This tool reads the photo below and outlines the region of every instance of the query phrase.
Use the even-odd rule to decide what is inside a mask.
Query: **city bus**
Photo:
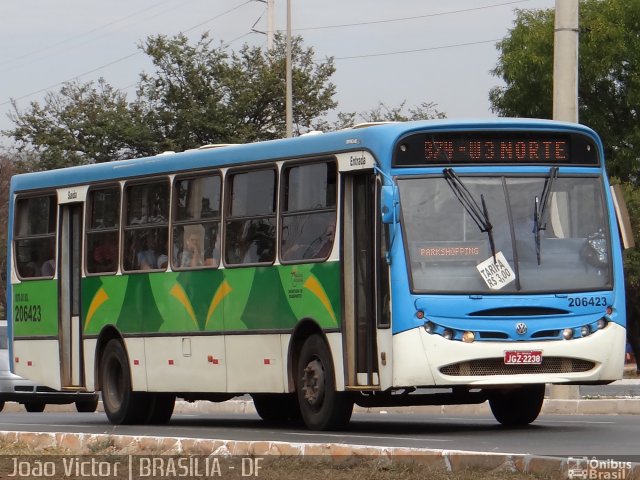
[[[532,423],[541,411],[546,385],[606,384],[622,377],[625,347],[625,308],[621,234],[606,173],[601,139],[589,128],[576,124],[530,119],[494,119],[478,121],[437,120],[391,123],[243,145],[205,146],[183,152],[13,176],[11,186],[8,250],[8,311],[10,315],[12,370],[25,378],[60,391],[100,391],[106,415],[112,424],[167,423],[177,400],[222,402],[248,393],[262,419],[273,422],[302,421],[310,430],[337,429],[349,423],[354,406],[371,407],[488,403],[498,423],[516,427]]]

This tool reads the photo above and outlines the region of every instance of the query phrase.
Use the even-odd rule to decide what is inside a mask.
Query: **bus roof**
[[[269,162],[284,159],[314,157],[349,151],[368,150],[388,169],[393,146],[399,137],[412,132],[430,130],[536,129],[547,130],[581,131],[600,142],[596,134],[589,128],[578,124],[537,119],[496,118],[498,119],[459,120],[445,119],[377,124],[361,128],[346,129],[334,132],[246,144],[226,145],[219,148],[196,148],[177,153],[167,152],[153,156],[17,175],[12,178],[12,192],[21,192],[38,189],[85,184],[128,178],[132,178],[215,167],[227,167],[259,161]]]

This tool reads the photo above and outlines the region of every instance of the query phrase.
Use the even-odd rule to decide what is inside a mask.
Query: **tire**
[[[36,413],[38,413],[43,412],[46,406],[46,403],[42,402],[34,401],[31,402],[26,402],[25,401],[24,406],[27,412]]]
[[[100,382],[102,390],[102,398],[104,410],[110,422],[115,425],[126,424],[144,423],[149,415],[149,406],[148,397],[142,392],[133,392],[128,358],[122,342],[116,339],[112,339],[107,344],[102,355],[100,365]]]
[[[0,401],[0,412],[4,409],[5,403],[5,401]]]
[[[348,424],[353,410],[353,397],[345,392],[337,392],[335,386],[335,377],[333,363],[329,348],[323,338],[318,335],[312,335],[304,343],[300,353],[295,380],[297,396],[302,419],[308,428],[312,430],[329,430],[342,428]]]
[[[535,421],[541,410],[544,399],[545,389],[545,384],[537,384],[511,389],[500,390],[492,393],[489,399],[490,408],[496,420],[504,426],[511,427],[525,426]]]
[[[293,421],[293,422],[301,420],[300,410],[296,394],[252,394],[253,404],[258,414],[264,421],[277,424]]]
[[[75,405],[77,412],[84,413],[92,413],[97,410],[98,402],[98,397],[92,400],[80,400],[75,402]]]
[[[163,425],[169,422],[173,413],[175,404],[176,396],[168,393],[154,393],[149,395],[150,412],[146,422],[147,424],[156,425]]]

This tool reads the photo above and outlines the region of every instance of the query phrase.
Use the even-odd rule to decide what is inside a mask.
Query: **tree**
[[[14,164],[10,158],[0,154],[0,318],[5,318],[6,310],[6,284],[7,278],[6,274],[7,240],[8,214],[8,207],[10,184],[10,180],[15,170]]]
[[[637,152],[640,145],[640,129],[637,125],[640,111],[640,0],[585,0],[580,3],[579,120],[597,131],[603,139],[609,174],[625,181],[637,181],[640,171]],[[498,63],[492,73],[504,80],[505,86],[493,88],[489,95],[493,111],[503,116],[552,118],[554,10],[518,10],[513,30],[497,46],[500,51]]]
[[[38,168],[44,170],[82,164],[103,162],[132,156],[136,150],[132,147],[133,141],[145,136],[145,127],[133,116],[125,95],[107,84],[104,79],[99,79],[97,83],[91,82],[83,84],[76,82],[66,83],[58,93],[47,92],[42,106],[37,102],[32,102],[29,109],[23,113],[19,111],[15,102],[13,102],[13,111],[9,116],[16,126],[12,131],[4,132],[14,138],[18,152],[39,157]]]
[[[147,123],[153,126],[156,143],[169,150],[182,150],[209,143],[240,143],[281,138],[285,135],[285,44],[282,35],[276,35],[274,48],[270,51],[245,45],[236,53],[213,47],[211,39],[205,33],[195,45],[191,45],[183,34],[170,39],[163,36],[149,37],[142,48],[151,58],[157,70],[152,74],[142,74],[138,90],[138,105]],[[294,37],[292,44],[292,68],[294,95],[293,113],[294,131],[298,134],[310,128],[312,121],[336,106],[334,99],[335,87],[329,80],[335,70],[332,58],[323,63],[315,63],[313,48],[304,48],[300,37]]]
[[[371,110],[359,113],[353,112],[340,112],[336,121],[330,123],[325,120],[317,122],[314,126],[314,130],[337,130],[345,128],[349,128],[360,122],[398,122],[418,120],[439,119],[446,118],[446,114],[437,110],[437,105],[432,102],[423,102],[416,107],[411,108],[405,113],[406,100],[396,107],[391,107],[383,102],[379,102],[378,105]]]

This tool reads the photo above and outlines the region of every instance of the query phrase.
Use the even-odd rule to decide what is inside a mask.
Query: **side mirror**
[[[381,188],[381,206],[382,222],[386,224],[392,224],[398,221],[399,215],[399,199],[397,193],[397,188],[393,185],[383,185]]]

